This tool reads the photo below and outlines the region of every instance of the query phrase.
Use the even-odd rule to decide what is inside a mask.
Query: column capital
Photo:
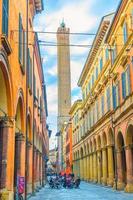
[[[108,146],[107,144],[107,148],[111,148],[115,146],[113,144],[109,144]]]
[[[104,146],[103,148],[102,146],[102,151],[106,151],[107,147],[108,146]]]
[[[13,128],[15,119],[13,117],[5,116],[3,117],[2,115],[0,118],[0,126],[4,128],[4,127],[8,127]]]
[[[26,143],[27,147],[30,148],[31,148],[32,144],[31,141],[27,140]]]
[[[121,148],[117,148],[116,151],[116,153],[121,153],[122,151],[122,149]]]
[[[22,132],[17,132],[16,134],[15,132],[15,137],[16,137],[18,141],[24,141],[25,140],[25,136],[24,135]]]
[[[96,152],[98,152],[96,153],[101,152],[102,149],[97,149]]]
[[[124,150],[129,150],[133,148],[133,144],[130,144],[124,147],[126,149]]]

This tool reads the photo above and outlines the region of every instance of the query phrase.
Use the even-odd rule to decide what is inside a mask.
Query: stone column
[[[13,197],[13,176],[14,154],[14,150],[13,146],[14,142],[14,133],[13,135],[14,120],[8,117],[1,117],[0,120],[0,187],[1,191],[0,194],[2,194],[2,197],[8,199],[9,199],[9,195]],[[3,188],[3,192],[2,190]]]
[[[101,174],[102,170],[102,161],[101,154],[101,150],[97,150],[97,164],[98,168],[97,166],[98,174],[98,183],[100,184],[101,183],[101,179],[102,173]]]
[[[33,168],[32,163],[32,145],[29,141],[27,144],[27,193],[32,193],[32,166]]]
[[[87,172],[86,167],[86,157],[83,158],[84,167],[83,171],[85,172],[83,172],[84,176],[84,180],[86,180],[86,170]]]
[[[114,146],[110,145],[107,147],[108,153],[108,173],[109,175],[107,183],[109,186],[113,186],[114,178],[114,166],[113,151],[113,147]]]
[[[133,152],[131,151],[133,151],[131,146],[130,145],[125,148],[126,152],[126,159],[127,173],[127,184],[125,190],[127,192],[132,193],[133,191],[133,154],[132,156]]]
[[[93,181],[93,154],[91,152],[90,157],[90,181]]]
[[[123,150],[119,149],[117,151],[117,170],[118,176],[117,189],[122,190],[124,189],[125,185],[125,183],[123,181],[123,177],[122,162],[122,151]]]
[[[90,176],[90,161],[89,156],[88,154],[87,161],[87,167],[88,171],[87,169],[88,173],[86,174],[88,174],[87,178],[89,182]]]
[[[80,158],[80,176],[82,180],[83,178],[83,160],[84,159]]]
[[[93,164],[94,174],[94,178],[93,179],[96,184],[97,180],[97,156],[95,151],[93,154]]]
[[[102,148],[102,169],[103,175],[102,180],[102,184],[105,185],[107,184],[107,150],[104,146],[104,148]]]
[[[39,156],[39,162],[40,160],[39,165],[39,176],[40,184],[40,188],[42,185],[42,153],[40,151]]]
[[[78,176],[80,176],[80,161],[79,157],[77,161],[78,165]]]
[[[36,162],[37,158],[36,151],[36,147],[34,147],[34,190],[36,187],[36,181],[37,171]]]
[[[73,160],[73,172],[76,176],[75,164],[75,162],[77,161]]]
[[[88,160],[89,156],[87,156],[86,159],[86,176],[87,182],[89,179],[89,169]]]

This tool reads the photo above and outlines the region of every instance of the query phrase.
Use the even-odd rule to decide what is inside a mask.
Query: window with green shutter
[[[107,47],[105,51],[105,57],[107,61],[109,58],[109,52]]]
[[[116,44],[112,45],[114,46],[111,51],[112,63],[113,65],[117,56],[117,48]]]
[[[96,81],[98,77],[98,67],[96,67],[96,73],[95,71],[96,75],[95,74],[96,77]]]
[[[120,101],[119,88],[119,81],[114,85],[113,86],[112,91],[113,105],[113,109],[116,109],[119,105]]]
[[[19,35],[18,33],[19,37],[19,62],[22,66],[23,62],[23,53],[22,48],[23,50],[23,43],[22,45],[23,39],[23,33],[22,20],[21,14],[19,12]]]
[[[127,41],[128,37],[127,27],[127,23],[125,22],[123,26],[123,37],[124,45]]]
[[[106,91],[107,104],[107,111],[111,110],[110,109],[111,104],[110,97],[110,87],[108,87]]]
[[[9,1],[7,0],[3,0],[2,5],[2,33],[6,35],[7,37],[8,35],[8,20],[9,6]]]
[[[36,97],[36,78],[34,74],[34,97]]]
[[[103,59],[101,57],[100,62],[100,71],[102,71],[103,65]]]
[[[103,117],[104,113],[104,94],[101,98],[101,114]]]
[[[18,41],[18,57],[21,68],[24,74],[25,70],[26,56],[26,33],[23,28],[22,22],[22,18],[20,12],[19,14],[19,26],[18,39],[19,43]]]
[[[130,72],[130,65],[128,65],[126,71],[125,70],[126,76],[126,90],[127,88],[126,92],[126,96],[128,96],[130,94],[131,90],[131,85]]]
[[[31,94],[32,92],[32,60],[31,60],[29,48],[28,49],[28,87]]]
[[[124,71],[122,74],[122,94],[124,100],[126,97],[126,73]]]

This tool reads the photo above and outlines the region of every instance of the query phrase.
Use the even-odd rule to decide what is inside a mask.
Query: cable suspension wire
[[[94,36],[97,34],[95,33],[90,33],[76,32],[58,32],[58,34],[62,34],[75,35],[84,35],[82,36],[87,35]],[[38,31],[28,31],[28,32],[40,34],[57,34],[57,32],[53,31],[40,31],[36,30]],[[19,30],[11,30],[14,32],[19,32]]]
[[[89,33],[85,32],[87,33],[83,32],[62,32],[48,31],[40,31],[36,30],[38,31],[28,31],[29,33],[42,34],[55,34],[55,35],[59,34],[74,35],[89,36],[95,36],[98,34],[96,33],[90,33],[92,32]],[[118,34],[114,34],[118,36],[123,36],[122,32],[121,35],[119,32]],[[12,30],[12,32],[19,32],[19,30]]]
[[[73,47],[82,47],[89,48],[93,47],[93,44],[63,44],[51,42],[47,41],[49,42],[46,41],[43,41],[39,40],[39,44],[40,46],[53,47],[61,46],[64,47],[68,46]],[[108,47],[111,45],[105,44],[100,45],[98,47],[99,49],[104,47]],[[130,48],[128,47],[132,48],[133,46],[133,44],[128,44],[127,48]],[[117,44],[117,46],[124,46],[124,44]],[[30,43],[27,45],[32,46],[35,44]],[[27,43],[19,43],[22,44],[23,45]],[[113,45],[110,47],[114,48],[114,45]],[[17,43],[18,45],[18,42],[16,42]]]

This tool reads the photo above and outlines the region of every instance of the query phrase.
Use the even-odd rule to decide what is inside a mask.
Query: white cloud
[[[57,115],[57,85],[55,84],[52,85],[48,85],[47,88],[47,93],[48,105],[48,109],[49,115],[54,115],[52,114]]]
[[[40,15],[38,19],[39,23],[35,23],[35,30],[46,31],[52,31],[56,32],[58,27],[62,20],[63,17],[64,19],[67,27],[69,27],[71,32],[88,32],[92,30],[95,27],[97,20],[96,16],[93,16],[91,9],[92,6],[95,1],[93,0],[87,0],[81,1],[83,0],[78,0],[78,3],[74,1],[75,2],[64,3],[60,10],[57,10],[52,12],[47,15]],[[39,39],[43,41],[47,41],[56,43],[56,34],[39,34]],[[85,37],[85,41],[83,36],[82,39],[78,36],[71,36],[71,43],[76,43],[80,40],[80,44],[87,44],[89,39]],[[74,47],[76,48],[71,48],[71,55],[79,55],[77,54],[83,55],[84,52],[87,52],[87,48],[78,48]],[[57,53],[57,48],[55,47],[45,47],[45,49],[49,55],[56,55]]]
[[[84,66],[83,63],[84,63],[83,60],[82,58],[80,62],[79,60],[77,61],[72,60],[71,63],[71,88],[72,90],[76,88],[77,88],[77,83],[79,79],[79,77]]]
[[[57,65],[54,65],[54,66],[48,69],[47,72],[49,75],[53,76],[57,76]]]

